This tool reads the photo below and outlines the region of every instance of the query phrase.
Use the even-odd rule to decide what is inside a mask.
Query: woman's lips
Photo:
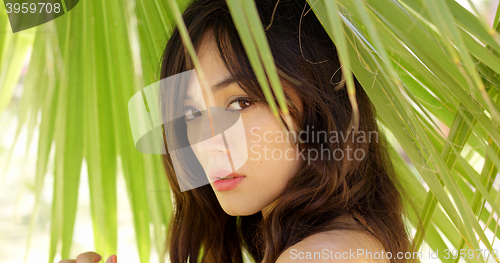
[[[230,171],[222,169],[220,169],[213,172],[209,173],[210,178],[213,183],[214,188],[218,191],[229,191],[235,189],[245,177],[244,175],[239,174],[230,172]],[[224,177],[230,177],[227,179],[220,179]]]
[[[227,175],[227,177],[232,177],[234,178],[222,179],[218,179],[213,182],[213,184],[214,188],[218,191],[229,191],[234,189],[244,180],[245,176],[243,176],[232,173],[232,174]]]

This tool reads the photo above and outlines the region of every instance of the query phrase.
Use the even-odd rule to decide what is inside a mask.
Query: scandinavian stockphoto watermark
[[[357,260],[362,259],[373,260],[392,259],[393,257],[399,259],[422,259],[423,255],[422,252],[398,252],[393,255],[393,253],[389,251],[370,251],[366,249],[349,249],[349,251],[336,251],[329,249],[325,248],[320,251],[300,251],[296,249],[290,249],[290,259],[322,259],[329,260],[333,259],[340,260],[344,259],[347,260]]]
[[[302,251],[295,249],[290,249],[290,259],[338,259],[336,260],[345,259],[353,260],[364,259],[370,260],[397,259],[416,259],[423,260],[425,255],[429,259],[439,259],[441,257],[445,259],[460,259],[469,260],[474,258],[479,259],[481,256],[485,259],[492,259],[497,260],[499,257],[499,252],[496,248],[491,251],[484,249],[462,249],[458,250],[456,249],[432,250],[430,249],[425,253],[421,251],[417,252],[401,252],[393,253],[389,251],[370,251],[366,249],[349,249],[349,251],[336,251],[325,248],[319,251]]]
[[[366,157],[366,153],[364,149],[351,147],[351,144],[347,144],[346,149],[332,149],[326,146],[328,144],[339,143],[364,143],[378,142],[378,131],[372,131],[367,132],[363,131],[354,132],[352,131],[345,132],[341,131],[320,131],[314,130],[314,126],[310,127],[306,126],[304,130],[298,132],[292,131],[282,132],[284,131],[264,131],[259,127],[254,127],[250,129],[250,138],[249,142],[252,143],[249,150],[249,159],[254,161],[259,160],[304,160],[310,165],[311,161],[324,160],[333,160],[338,161],[346,159],[349,161],[361,161]],[[285,150],[271,146],[276,144],[289,142],[294,140],[297,141],[294,148],[289,148]],[[299,144],[303,143],[320,143],[319,149],[313,148],[307,148],[300,149]]]
[[[365,143],[378,142],[378,133],[374,131],[343,132],[332,130],[325,131],[313,126],[302,127],[301,131],[273,131],[257,126],[249,129],[250,122],[237,110],[230,110],[225,106],[207,105],[202,97],[195,99],[196,94],[204,94],[200,84],[195,69],[165,78],[146,87],[132,96],[128,104],[130,125],[135,146],[138,151],[148,154],[169,154],[181,191],[187,191],[210,183],[208,174],[216,170],[219,178],[237,171],[249,160],[256,161],[281,160],[301,160],[310,164],[316,161],[361,161],[368,155]],[[180,103],[185,96],[192,99]]]

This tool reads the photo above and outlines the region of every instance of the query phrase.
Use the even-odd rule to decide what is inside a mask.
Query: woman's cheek
[[[248,128],[246,129],[245,133],[247,137],[248,161],[262,161],[264,148],[265,145],[263,137],[265,130],[265,129],[259,126],[255,125],[247,125]]]

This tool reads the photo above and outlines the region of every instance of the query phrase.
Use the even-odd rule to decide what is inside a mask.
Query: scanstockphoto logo
[[[13,34],[45,23],[55,19],[67,13],[78,4],[79,0],[4,0],[4,4],[5,10],[8,16]]]
[[[227,176],[242,167],[248,159],[248,152],[245,131],[242,118],[238,111],[229,111],[224,107],[206,107],[204,97],[198,98],[196,105],[184,105],[183,101],[192,94],[201,94],[201,88],[195,70],[190,70],[161,80],[148,86],[135,94],[129,101],[128,105],[131,128],[136,148],[141,152],[149,154],[168,154],[172,160],[173,166],[181,191],[187,191],[210,183],[210,175],[221,177]]]
[[[312,126],[298,132],[277,130],[272,131],[262,127],[272,127],[252,117],[246,121],[239,110],[233,110],[229,107],[212,107],[215,103],[203,96],[209,96],[211,88],[202,89],[194,69],[161,80],[146,87],[134,95],[129,101],[128,108],[132,133],[136,149],[146,154],[169,154],[181,192],[200,187],[236,172],[248,162],[258,163],[264,161],[284,161],[301,160],[310,163],[318,160],[333,161],[347,160],[352,161],[365,159],[367,153],[361,148],[356,148],[357,145],[379,140],[377,132],[354,132],[318,131]],[[301,143],[316,144],[319,142],[320,147],[299,147]],[[332,149],[330,145],[347,145],[342,149]],[[296,137],[298,143],[292,144]]]

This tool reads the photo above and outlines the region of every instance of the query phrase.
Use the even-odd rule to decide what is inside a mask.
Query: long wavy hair
[[[173,195],[173,211],[163,253],[172,262],[243,262],[243,250],[247,252],[256,262],[274,262],[287,248],[316,233],[332,230],[345,229],[364,231],[378,240],[385,250],[392,253],[412,251],[405,223],[404,198],[406,194],[394,171],[387,149],[388,145],[378,128],[375,109],[359,82],[355,79],[356,97],[359,107],[359,131],[379,135],[375,140],[325,140],[301,143],[298,149],[343,149],[361,149],[366,155],[361,159],[344,158],[340,161],[320,159],[307,161],[287,184],[284,192],[272,211],[264,218],[261,212],[247,216],[230,216],[223,211],[211,186],[205,185],[182,193],[173,168],[173,157],[167,154],[162,157]],[[341,73],[341,67],[334,44],[305,0],[256,0],[256,5],[281,79],[292,118],[300,128],[312,127],[316,130],[349,134],[351,127],[352,109]],[[229,72],[238,79],[241,88],[257,101],[266,101],[233,22],[225,0],[194,0],[185,10],[183,17],[194,46],[198,47],[205,33],[211,33],[215,39],[218,50]],[[161,64],[161,79],[192,69],[193,64],[184,48],[178,29],[174,29],[165,48]],[[356,220],[356,224],[333,222],[343,216],[348,216]],[[171,96],[163,103],[179,105],[182,98]],[[169,136],[187,136],[164,130]],[[402,262],[407,260],[393,258],[390,262]]]

